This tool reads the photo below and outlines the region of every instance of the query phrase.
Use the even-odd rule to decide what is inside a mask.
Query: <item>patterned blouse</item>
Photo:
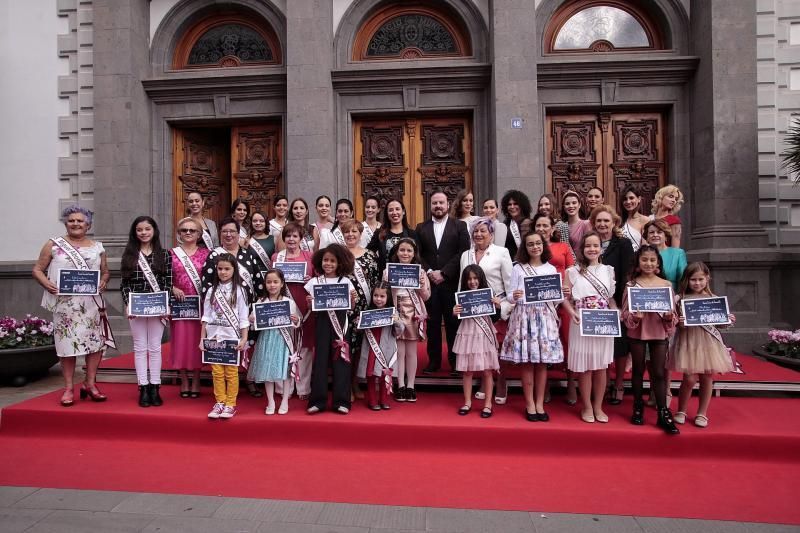
[[[127,308],[130,293],[149,293],[154,292],[143,273],[139,267],[137,261],[135,269],[129,277],[122,277],[120,286],[124,303]],[[153,266],[153,261],[154,253],[145,256],[146,261],[155,275],[160,290],[171,293],[173,283],[172,278],[172,263],[169,249],[161,250],[164,268],[164,272],[159,274]]]
[[[261,272],[259,268],[260,262],[252,251],[245,248],[239,247],[237,255],[237,260],[239,268],[244,267],[251,275],[254,287],[249,287],[243,281],[242,285],[248,297],[248,303],[252,303],[256,300],[257,294],[262,294],[264,290],[264,282]],[[213,250],[206,260],[201,273],[201,279],[204,296],[211,287],[212,288],[217,258],[220,254],[219,248]]]

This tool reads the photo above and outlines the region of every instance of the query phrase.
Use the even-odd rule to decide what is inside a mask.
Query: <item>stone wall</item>
[[[782,168],[780,154],[784,149],[783,138],[792,120],[797,120],[800,106],[800,2],[784,0],[757,0],[758,129],[759,216],[762,224],[767,230],[771,244],[780,248],[800,249],[800,187],[795,186]]]

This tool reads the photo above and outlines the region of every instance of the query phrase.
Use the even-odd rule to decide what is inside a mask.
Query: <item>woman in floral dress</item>
[[[104,401],[107,397],[99,391],[95,383],[96,373],[109,339],[104,331],[101,316],[101,306],[104,314],[104,304],[101,296],[59,296],[57,282],[59,269],[87,269],[100,271],[99,292],[103,292],[110,277],[103,243],[89,239],[86,235],[92,223],[92,212],[77,206],[72,206],[65,209],[62,214],[67,232],[65,236],[48,240],[43,247],[33,270],[33,277],[45,290],[41,305],[53,313],[55,349],[60,359],[65,389],[60,401],[61,405],[66,407],[74,404],[74,373],[77,356],[86,356],[86,378],[80,389],[81,399],[88,397],[95,401]],[[79,254],[73,258],[70,253]]]

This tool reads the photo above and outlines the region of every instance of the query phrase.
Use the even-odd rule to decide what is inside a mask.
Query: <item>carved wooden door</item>
[[[244,199],[250,206],[250,212],[261,211],[272,217],[273,203],[275,196],[283,192],[281,127],[279,123],[233,127],[231,133],[231,197]]]
[[[667,183],[667,176],[664,119],[661,113],[595,113],[589,114],[553,115],[547,117],[547,153],[548,189],[559,198],[568,190],[575,190],[583,197],[592,186],[603,189],[606,202],[619,211],[619,198],[623,190],[630,185],[634,186],[642,197],[641,212],[650,215],[650,206],[656,190]]]
[[[437,189],[443,189],[452,200],[460,189],[472,187],[471,123],[467,118],[415,117],[390,120],[367,120],[355,122],[354,131],[354,199],[357,216],[362,217],[365,197],[374,196],[379,198],[382,206],[392,198],[401,198],[406,207],[408,221],[411,227],[429,217],[430,194]]]
[[[198,129],[175,130],[174,131],[175,139],[174,165],[173,212],[173,227],[176,227],[177,221],[187,215],[186,200],[190,192],[199,192],[205,199],[205,217],[217,221],[228,214],[230,203],[230,138],[228,130]]]

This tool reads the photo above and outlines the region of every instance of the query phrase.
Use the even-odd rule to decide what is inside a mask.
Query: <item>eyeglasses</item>
[[[189,228],[180,228],[179,231],[180,233],[184,233],[189,234],[198,233],[198,230]]]

